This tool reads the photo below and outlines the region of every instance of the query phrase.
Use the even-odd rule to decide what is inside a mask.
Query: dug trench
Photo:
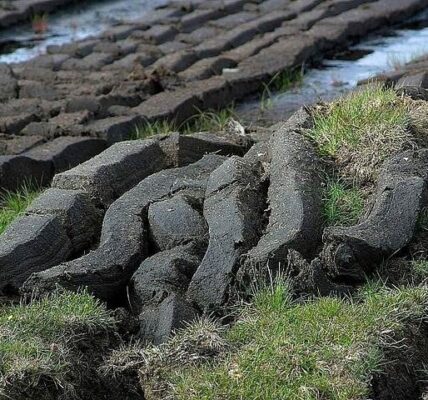
[[[388,0],[337,0],[326,2],[315,0],[273,1],[251,1],[233,0],[225,3],[217,1],[204,2],[196,1],[173,1],[153,11],[137,22],[119,24],[100,36],[61,46],[48,46],[47,52],[27,62],[0,66],[0,81],[2,85],[0,96],[0,187],[4,190],[15,190],[26,180],[31,179],[44,185],[49,183],[54,175],[77,165],[98,154],[113,143],[131,138],[136,127],[161,120],[173,120],[178,126],[200,110],[219,109],[258,91],[278,73],[300,67],[304,63],[309,64],[331,52],[336,52],[379,28],[399,22],[427,7],[425,0],[392,1]]]
[[[327,382],[311,381],[311,390],[324,398],[423,399],[427,357],[426,224],[428,170],[427,129],[422,117],[427,114],[427,102],[375,84],[332,103],[301,109],[288,120],[275,125],[256,142],[248,135],[231,131],[185,135],[179,133],[117,143],[90,160],[54,177],[52,184],[3,233],[0,248],[0,289],[7,300],[18,294],[30,304],[3,306],[0,345],[4,352],[0,395],[17,399],[45,398],[144,399],[221,398],[239,399],[246,390],[238,382],[256,378],[239,372],[242,354],[253,351],[251,335],[277,323],[271,333],[285,329],[282,320],[295,329],[283,332],[284,343],[270,355],[281,356],[281,347],[296,340],[293,352],[314,338],[297,336],[321,330],[330,343],[308,372],[304,355],[320,349],[319,345],[297,354],[289,376],[284,370],[275,378],[293,382],[311,376],[326,376]],[[277,281],[281,300],[271,297],[254,293],[254,287]],[[262,379],[267,399],[279,398],[278,387],[294,390]],[[257,308],[233,313],[237,303],[254,299]],[[247,323],[244,335],[235,343],[225,331],[236,332]],[[202,378],[215,366],[214,386]],[[198,319],[205,314],[229,327]],[[315,311],[317,322],[300,318]],[[283,292],[289,292],[293,300],[283,300]],[[204,384],[211,388],[204,398]],[[223,362],[228,366],[222,379]]]

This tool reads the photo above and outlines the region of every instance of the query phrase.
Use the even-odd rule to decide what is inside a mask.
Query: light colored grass
[[[387,157],[401,150],[406,146],[412,145],[413,139],[408,129],[409,119],[408,104],[405,99],[397,97],[394,91],[390,89],[384,89],[378,85],[372,85],[364,89],[352,93],[337,101],[314,110],[314,128],[308,131],[308,135],[316,144],[321,155],[331,158],[338,164],[343,174],[359,183],[374,181],[380,165]]]
[[[393,53],[388,55],[387,60],[387,64],[389,68],[395,70],[400,70],[407,65],[405,64],[413,63],[426,58],[428,54],[428,50],[427,46],[421,46],[408,54],[395,54]]]
[[[217,111],[209,110],[207,111],[197,110],[198,112],[183,123],[180,129],[183,133],[206,132],[219,132],[224,131],[227,126],[229,122],[232,118],[237,120],[238,118],[235,112],[233,105]]]
[[[408,98],[407,97],[406,102],[409,108],[410,126],[411,131],[417,142],[421,147],[428,147],[428,102],[419,100],[420,101],[415,101]]]
[[[87,293],[55,293],[39,301],[35,301],[28,305],[0,306],[0,394],[8,392],[11,386],[16,385],[26,387],[30,387],[37,384],[39,380],[48,378],[55,384],[64,388],[69,385],[68,378],[75,372],[70,370],[72,363],[70,352],[72,347],[77,343],[85,339],[84,335],[90,335],[95,332],[113,327],[116,322],[103,305]]]
[[[284,283],[276,283],[272,288],[260,291],[256,296],[253,304],[243,309],[238,321],[225,335],[232,348],[220,360],[178,367],[169,374],[170,397],[157,397],[163,399],[194,400],[279,400],[349,400],[366,399],[369,394],[371,376],[382,369],[381,337],[384,344],[385,335],[403,332],[407,320],[417,321],[426,313],[428,289],[419,287],[391,291],[383,287],[369,286],[361,295],[361,301],[354,302],[332,298],[322,298],[302,303],[293,303]]]
[[[415,275],[416,280],[420,280],[424,281],[428,280],[428,260],[415,260],[411,262],[412,270],[412,275]]]
[[[40,193],[40,189],[35,188],[33,185],[27,184],[28,185],[23,185],[21,189],[16,192],[6,192],[0,196],[0,235],[2,234],[13,220],[25,211],[25,210],[30,204]]]
[[[361,190],[354,186],[349,187],[341,180],[337,178],[329,179],[326,181],[326,187],[324,191],[323,204],[323,212],[325,221],[328,226],[340,225],[343,226],[351,226],[357,222],[363,210],[365,201],[364,196]]]

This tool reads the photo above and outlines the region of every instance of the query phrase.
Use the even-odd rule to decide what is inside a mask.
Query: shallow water
[[[46,52],[47,46],[64,44],[98,35],[112,26],[122,21],[134,21],[144,16],[147,12],[167,3],[167,0],[105,0],[95,2],[82,6],[70,6],[48,17],[48,33],[41,35],[35,35],[32,29],[31,23],[19,25],[0,32],[0,62],[7,63],[24,62]]]
[[[238,105],[236,110],[241,119],[248,124],[254,123],[266,125],[287,118],[295,111],[304,104],[309,105],[321,100],[331,100],[356,87],[358,81],[373,77],[384,72],[391,71],[396,67],[424,54],[428,54],[428,9],[402,26],[412,26],[414,29],[395,29],[392,35],[385,37],[378,36],[369,38],[350,48],[344,55],[346,59],[324,60],[319,68],[309,69],[305,74],[301,85],[284,93],[272,94],[264,111],[260,109],[260,99],[256,98]]]

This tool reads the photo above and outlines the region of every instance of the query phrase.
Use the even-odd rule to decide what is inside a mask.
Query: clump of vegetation
[[[334,400],[362,399],[369,397],[371,377],[382,370],[383,362],[382,343],[404,334],[408,323],[419,321],[426,313],[428,294],[427,288],[421,287],[390,290],[383,286],[372,285],[363,290],[358,302],[335,298],[322,298],[296,303],[292,300],[287,284],[282,281],[278,281],[270,287],[261,289],[255,296],[253,303],[242,308],[235,325],[223,332],[213,329],[217,351],[212,351],[212,337],[193,328],[182,331],[171,343],[150,350],[141,371],[143,377],[148,375],[157,378],[153,381],[143,379],[144,389],[150,394],[148,399],[204,400],[215,399],[257,399],[270,400],[283,399],[310,400],[320,398]],[[207,351],[204,358],[192,345],[183,347],[182,343],[193,343],[191,339],[182,341],[185,336],[193,337],[195,331]],[[170,363],[171,359],[183,359],[187,362]]]
[[[389,89],[376,83],[354,92],[334,102],[317,106],[313,111],[314,126],[306,134],[315,145],[321,157],[333,163],[332,173],[335,178],[327,179],[324,200],[324,211],[327,225],[350,225],[357,221],[363,210],[366,198],[376,181],[380,168],[385,160],[401,151],[416,147],[422,143],[427,143],[428,120],[426,116],[427,106],[407,98],[398,96],[393,89]]]
[[[145,139],[157,135],[162,135],[169,134],[178,130],[175,123],[170,121],[164,120],[158,120],[153,122],[146,122],[136,127],[130,138],[132,140]]]
[[[412,272],[412,277],[413,275],[416,281],[425,281],[425,283],[428,279],[428,260],[420,259],[422,260],[415,260],[411,262]]]
[[[40,189],[38,189],[32,185],[28,184],[24,184],[18,191],[14,192],[6,192],[2,195],[0,195],[0,234],[2,234],[13,220],[18,216],[23,213],[30,204],[40,193]]]
[[[409,109],[405,99],[399,98],[392,89],[385,89],[378,85],[372,85],[362,90],[354,92],[335,102],[314,110],[314,128],[308,131],[308,136],[314,141],[321,155],[333,159],[338,166],[340,174],[355,181],[360,185],[374,182],[380,165],[386,158],[403,149],[413,145],[414,141],[412,136],[408,129],[409,121]]]
[[[73,391],[73,385],[78,382],[76,365],[72,361],[81,362],[82,355],[73,356],[73,352],[76,346],[95,333],[113,328],[116,322],[109,312],[101,303],[86,292],[80,293],[56,292],[45,298],[27,305],[23,304],[0,307],[0,394],[10,398],[15,394],[33,390],[40,384],[61,388],[64,392]]]
[[[340,225],[345,226],[356,224],[363,210],[365,201],[364,195],[360,189],[354,186],[347,186],[342,179],[337,178],[335,179],[327,179],[326,186],[324,192],[323,207],[324,218],[328,226]]]
[[[159,346],[149,346],[145,348],[139,342],[114,350],[106,361],[102,369],[106,376],[113,376],[122,375],[130,370],[139,369],[140,382],[144,388],[145,400],[168,399],[171,387],[168,379],[178,369],[203,364],[222,354],[226,351],[228,344],[224,336],[225,328],[219,323],[207,317],[203,317],[195,321],[179,331],[167,342]]]
[[[272,107],[272,98],[275,93],[283,93],[301,84],[303,80],[304,72],[303,65],[300,69],[287,70],[281,71],[274,75],[274,76],[267,84],[263,84],[264,88],[261,97],[260,107],[262,111],[266,110]]]
[[[407,102],[409,110],[409,116],[410,120],[409,124],[409,128],[418,144],[424,147],[428,147],[428,102],[419,100],[420,101],[416,101],[406,98],[405,101]]]
[[[136,127],[135,131],[131,134],[131,139],[145,139],[152,136],[169,134],[173,132],[181,132],[185,134],[189,134],[199,132],[220,132],[225,130],[231,119],[239,119],[236,114],[233,105],[217,111],[210,110],[204,111],[197,109],[197,113],[193,116],[189,118],[180,125],[173,121],[159,120],[152,122],[148,122]]]
[[[280,92],[284,92],[298,85],[302,82],[304,73],[303,72],[304,70],[302,66],[301,68],[289,70],[285,70],[277,73],[272,79],[269,84],[269,86],[272,90]]]
[[[224,131],[228,124],[231,119],[238,119],[234,109],[233,105],[217,111],[208,110],[208,111],[197,110],[198,112],[193,116],[183,123],[179,130],[185,133],[204,132],[219,132]]]

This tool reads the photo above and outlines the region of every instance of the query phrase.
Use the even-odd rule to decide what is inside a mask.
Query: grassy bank
[[[170,377],[175,399],[199,399],[254,399],[272,400],[283,399],[297,400],[324,399],[345,400],[366,398],[370,393],[370,381],[373,374],[381,370],[383,361],[381,348],[382,338],[386,332],[397,334],[405,329],[406,322],[419,321],[426,311],[428,293],[426,289],[416,288],[393,291],[368,289],[361,295],[362,303],[356,303],[330,298],[322,298],[302,304],[293,304],[285,286],[278,284],[271,290],[264,290],[257,295],[253,305],[244,309],[237,324],[227,332],[227,339],[236,350],[226,353],[222,362],[189,367],[183,371],[174,370]]]
[[[79,379],[79,375],[86,372],[76,368],[76,361],[83,361],[83,354],[72,354],[77,346],[82,344],[99,331],[110,329],[114,326],[115,322],[110,313],[104,306],[87,293],[55,293],[41,301],[35,301],[28,305],[0,306],[0,394],[12,398],[21,398],[22,393],[45,387],[57,387],[65,393],[72,392]]]

